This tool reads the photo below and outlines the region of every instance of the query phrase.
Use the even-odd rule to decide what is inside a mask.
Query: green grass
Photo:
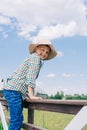
[[[1,123],[0,124],[0,130],[3,130],[3,127]]]
[[[50,112],[40,111],[36,111],[35,114],[35,124],[40,126],[49,130],[63,130],[64,128],[73,117],[73,115],[70,115],[58,113]]]
[[[71,121],[74,116],[75,115],[67,114],[53,112],[49,112],[45,111],[35,110],[34,116],[35,114],[34,123],[35,125],[40,126],[43,128],[46,128],[48,130],[64,130],[65,126]],[[24,115],[24,121],[27,122],[27,117],[28,113],[27,115],[27,109],[24,109],[23,113]],[[6,110],[5,113],[8,117],[9,115],[9,114]],[[1,124],[0,125],[0,130],[3,130],[3,128]],[[87,130],[87,128],[83,129],[86,130]]]
[[[34,124],[43,127],[41,128],[46,128],[48,130],[63,130],[64,128],[70,121],[74,116],[74,115],[59,113],[53,112],[49,112],[45,111],[35,110],[34,116],[35,114],[34,123]],[[25,121],[27,121],[27,113],[25,109],[24,113],[25,117]]]

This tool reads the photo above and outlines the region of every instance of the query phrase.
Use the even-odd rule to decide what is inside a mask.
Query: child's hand
[[[41,97],[34,96],[34,89],[32,87],[28,87],[28,92],[29,90],[28,97],[29,97],[28,101],[33,100],[43,100],[43,98]]]
[[[30,100],[30,98],[28,97],[24,100],[27,102],[31,101]]]
[[[29,98],[32,100],[42,100],[44,98],[40,97],[32,96]]]
[[[33,97],[38,100],[43,100],[43,98],[41,97]]]
[[[29,98],[27,96],[26,101],[29,102],[31,100],[44,100],[42,99],[44,98],[40,97],[33,96]]]

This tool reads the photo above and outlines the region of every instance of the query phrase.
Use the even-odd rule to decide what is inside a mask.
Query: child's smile
[[[49,56],[50,50],[49,46],[44,45],[40,45],[36,48],[36,52],[40,57],[42,60],[48,59],[46,58]]]

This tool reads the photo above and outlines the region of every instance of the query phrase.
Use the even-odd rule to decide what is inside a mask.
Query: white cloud
[[[70,73],[63,73],[62,76],[68,78],[72,76]]]
[[[0,24],[10,25],[11,23],[10,19],[9,18],[4,16],[0,16]]]
[[[39,38],[45,38],[54,39],[64,36],[64,37],[71,36],[75,35],[77,32],[77,26],[75,22],[73,21],[69,22],[71,23],[65,24],[60,24],[48,26],[45,26],[41,29],[40,30],[37,35],[36,37]]]
[[[36,30],[36,26],[32,25],[28,25],[23,23],[20,23],[19,28],[20,26],[20,31],[18,33],[19,36],[23,36],[27,39],[31,38],[30,37],[29,31],[31,34],[31,32],[35,32]]]
[[[46,76],[47,78],[51,78],[55,77],[55,74],[53,73],[51,73]]]
[[[79,88],[79,89],[75,87],[71,86],[67,86],[69,87],[65,87],[63,88],[62,86],[62,92],[63,90],[64,94],[72,94],[70,95],[77,94],[87,94],[87,88],[83,87]]]
[[[0,18],[1,20],[0,24],[2,24],[6,25],[12,23],[13,26],[16,26],[17,31],[18,35],[19,35],[26,38],[27,39],[32,39],[38,37],[43,37],[51,39],[55,39],[63,36],[66,37],[76,35],[86,35],[87,37],[87,21],[86,16],[87,14],[86,9],[86,5],[84,5],[84,1],[78,0],[69,0],[67,3],[66,0],[59,1],[57,0],[36,0],[38,1],[32,0],[25,0],[27,1],[21,0],[14,0],[16,1],[8,0],[2,0],[4,1],[0,1],[0,14],[1,14]],[[12,18],[16,19],[15,25],[10,18]],[[34,34],[31,34],[32,33]]]
[[[59,57],[63,56],[63,52],[61,51],[57,51],[57,56]]]
[[[7,38],[8,36],[9,35],[5,32],[2,33],[2,34],[4,38]]]
[[[48,93],[50,95],[54,95],[58,92],[62,92],[60,91],[64,92],[64,95],[69,94],[73,95],[74,94],[87,94],[87,87],[79,87],[79,88],[72,85],[73,86],[67,86],[63,85],[65,86],[61,85],[56,85],[58,86],[53,86],[53,88],[47,88],[47,91],[45,88],[47,94]]]
[[[4,31],[3,30],[1,26],[0,28],[0,32]]]

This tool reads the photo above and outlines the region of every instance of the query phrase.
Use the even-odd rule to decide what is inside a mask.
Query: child
[[[34,96],[35,80],[36,80],[38,76],[42,65],[42,61],[44,60],[48,60],[54,58],[57,54],[53,46],[49,40],[41,40],[36,43],[31,43],[29,47],[30,55],[25,61],[13,74],[10,80],[9,79],[4,89],[4,95],[6,99],[8,102],[9,107],[10,111],[10,123],[9,130],[20,130],[21,128],[22,123],[23,119],[22,108],[22,104],[23,100],[29,101],[29,99],[38,99],[43,100],[41,99],[43,98]]]

